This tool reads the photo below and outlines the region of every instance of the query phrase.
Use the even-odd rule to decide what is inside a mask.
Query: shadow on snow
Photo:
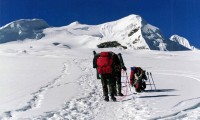
[[[180,96],[178,95],[156,95],[152,96],[141,96],[136,98],[148,98],[161,97],[165,97],[176,96]]]

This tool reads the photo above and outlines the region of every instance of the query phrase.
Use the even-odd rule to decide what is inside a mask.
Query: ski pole
[[[155,89],[156,91],[156,88],[152,75],[151,71],[150,73],[151,79],[153,82]]]
[[[147,72],[147,75],[149,82],[151,89],[152,90],[151,82],[150,81],[149,72]]]

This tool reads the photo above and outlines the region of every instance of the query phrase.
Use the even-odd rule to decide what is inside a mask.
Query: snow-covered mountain
[[[21,20],[15,21],[6,25],[0,29],[0,43],[3,43],[13,41],[28,39],[40,39],[47,44],[59,46],[66,46],[69,48],[97,48],[97,46],[106,47],[117,47],[115,46],[131,49],[148,49],[152,50],[171,51],[188,50],[190,49],[179,42],[165,38],[159,29],[159,28],[153,26],[147,23],[143,18],[138,15],[131,15],[115,21],[105,23],[98,25],[91,25],[81,24],[77,21],[70,24],[66,26],[60,27],[50,27],[45,21],[37,19],[29,20]],[[114,45],[104,42],[112,42],[115,41]],[[103,46],[102,43],[106,43]]]
[[[171,51],[183,50],[187,50],[189,49],[185,47],[178,43],[165,38],[162,34],[159,28],[153,26],[149,24],[141,17],[137,15],[130,15],[128,16],[123,18],[119,20],[107,23],[101,25],[101,30],[100,30],[103,36],[103,40],[111,41],[113,40],[117,41],[123,45],[123,46],[127,46],[128,48],[139,49],[161,50],[164,51],[168,50]]]
[[[188,48],[188,49],[195,50],[196,48],[195,47],[190,45],[189,41],[185,38],[178,35],[172,35],[170,38],[170,40],[178,43]]]
[[[12,41],[28,39],[40,39],[44,36],[43,31],[43,29],[48,28],[49,26],[44,20],[36,19],[22,19],[10,23],[0,28],[0,43],[4,43]]]

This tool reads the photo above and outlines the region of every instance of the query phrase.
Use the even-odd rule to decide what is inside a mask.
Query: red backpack
[[[97,70],[99,74],[111,74],[112,72],[112,62],[113,62],[111,57],[110,52],[101,52],[100,55],[101,56],[97,58],[97,66],[98,66]]]

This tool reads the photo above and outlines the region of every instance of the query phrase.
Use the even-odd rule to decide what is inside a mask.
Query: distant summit
[[[164,37],[159,28],[153,26],[147,23],[143,18],[138,15],[130,15],[128,16],[123,18],[116,21],[110,22],[103,24],[102,25],[100,30],[103,36],[102,40],[103,39],[109,41],[109,40],[116,41],[117,41],[124,46],[127,46],[128,49],[147,49],[154,50],[169,51],[188,50],[188,48],[176,42],[170,40]]]
[[[0,43],[3,43],[12,41],[28,39],[40,39],[45,36],[44,35],[42,31],[44,29],[49,27],[49,26],[44,20],[36,19],[22,19],[10,23],[0,28]]]
[[[188,48],[189,49],[194,50],[195,48],[195,47],[190,45],[189,41],[185,38],[177,35],[172,35],[170,38],[170,40],[178,43]]]
[[[77,21],[74,22],[70,23],[69,26],[77,25],[81,23]]]

